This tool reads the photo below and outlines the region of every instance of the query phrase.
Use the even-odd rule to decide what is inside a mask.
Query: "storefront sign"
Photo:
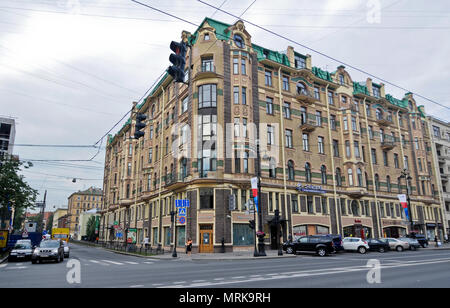
[[[316,193],[323,194],[327,192],[321,188],[323,187],[320,186],[312,185],[302,185],[302,183],[299,183],[296,188],[298,191],[303,192]]]

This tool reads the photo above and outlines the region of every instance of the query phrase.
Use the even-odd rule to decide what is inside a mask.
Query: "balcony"
[[[196,79],[206,78],[215,77],[217,76],[215,64],[214,66],[212,63],[208,63],[206,64],[202,64],[202,65],[197,67],[197,72],[195,78]]]
[[[395,141],[391,140],[383,140],[381,143],[381,148],[384,150],[389,150],[393,149],[396,146]]]
[[[377,116],[376,121],[379,125],[384,126],[389,126],[393,124],[392,120],[390,120],[387,118],[385,118],[381,116]]]
[[[307,119],[307,120],[301,122],[303,123],[299,125],[299,128],[304,132],[311,132],[315,130],[317,126],[317,124],[315,120],[311,119]]]
[[[367,192],[366,188],[362,187],[350,187],[346,189],[346,193],[350,196],[356,198],[360,198],[363,196],[367,194]]]
[[[315,102],[317,100],[310,91],[304,89],[298,88],[297,87],[296,99],[301,102],[303,102],[307,104],[311,104]]]

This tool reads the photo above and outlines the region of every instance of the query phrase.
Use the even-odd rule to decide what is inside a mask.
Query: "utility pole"
[[[407,186],[407,202],[408,210],[410,225],[410,233],[413,232],[414,228],[413,223],[412,213],[410,201],[410,182],[412,178],[410,175],[408,170],[407,169],[403,169],[401,173],[401,178],[405,178]]]
[[[46,201],[47,190],[45,190],[43,204],[42,202],[42,206],[41,215],[42,213],[41,224],[40,231],[43,232],[44,230],[44,217],[45,213]]]

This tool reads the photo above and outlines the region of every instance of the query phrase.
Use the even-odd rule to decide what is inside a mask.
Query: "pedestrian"
[[[191,238],[188,238],[188,240],[186,244],[186,254],[189,256],[191,256],[192,246],[192,242]]]
[[[435,237],[435,241],[434,239],[435,243],[435,246],[438,247],[438,239],[436,235]]]

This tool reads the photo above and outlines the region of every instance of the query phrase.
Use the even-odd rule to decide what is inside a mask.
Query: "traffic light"
[[[173,78],[177,82],[184,82],[185,68],[185,60],[187,48],[185,43],[183,42],[178,43],[173,40],[170,45],[170,49],[175,53],[170,55],[169,60],[173,65],[168,68],[168,72]]]
[[[144,136],[144,132],[140,130],[142,130],[147,125],[142,121],[146,120],[147,116],[144,114],[138,113],[136,117],[135,131],[134,136],[135,139],[138,139]]]
[[[251,229],[255,229],[255,220],[249,220],[249,226]]]

